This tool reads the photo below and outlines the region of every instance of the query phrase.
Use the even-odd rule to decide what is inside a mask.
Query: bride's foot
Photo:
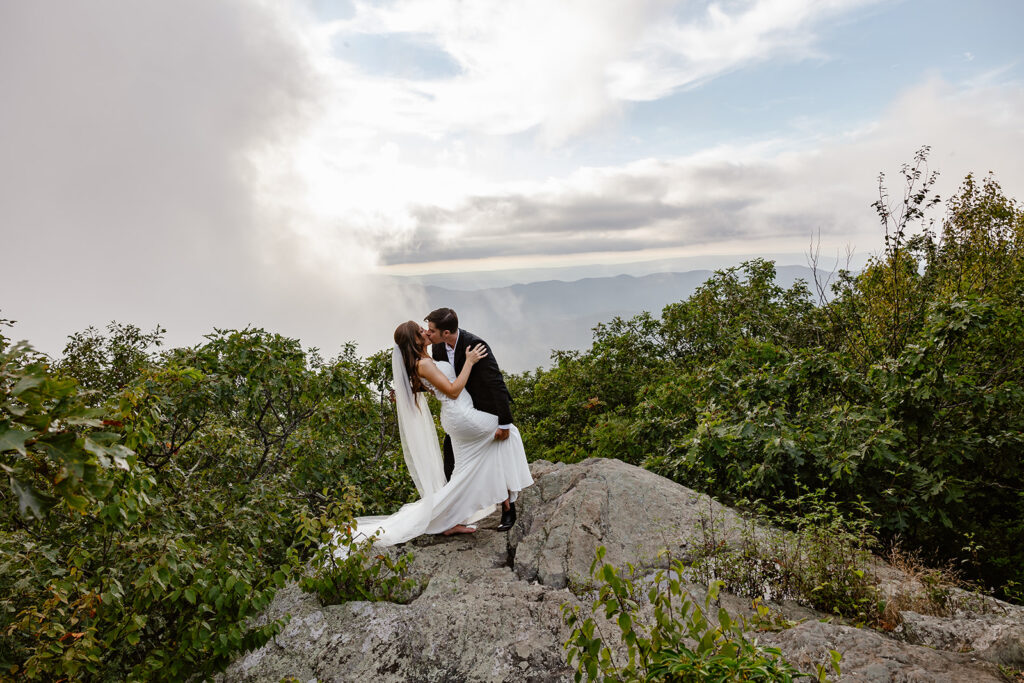
[[[476,527],[458,524],[443,532],[442,533],[443,535],[448,536],[458,534],[467,534],[476,532]]]

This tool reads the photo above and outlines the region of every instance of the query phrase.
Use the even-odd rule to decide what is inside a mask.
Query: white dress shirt
[[[445,343],[445,349],[447,356],[449,362],[454,369],[455,366],[454,358],[455,352],[455,346]],[[459,336],[459,332],[457,332],[455,339],[455,344],[457,345]]]

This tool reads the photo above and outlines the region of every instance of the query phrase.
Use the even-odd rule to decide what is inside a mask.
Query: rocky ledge
[[[289,677],[304,681],[569,681],[574,677],[565,662],[563,644],[570,634],[562,619],[562,604],[584,605],[582,587],[598,546],[606,546],[605,562],[654,568],[665,563],[663,550],[685,558],[690,544],[713,535],[717,543],[734,543],[743,524],[738,515],[710,498],[644,470],[615,460],[594,459],[572,465],[535,462],[530,466],[537,484],[522,494],[519,521],[509,534],[496,532],[497,516],[486,519],[474,535],[419,538],[396,550],[414,553],[413,572],[428,585],[410,604],[355,602],[326,607],[294,585],[280,591],[264,617],[272,620],[290,613],[291,621],[273,641],[233,662],[222,678],[226,681],[277,681]],[[964,594],[948,616],[930,616],[906,610],[899,613],[900,626],[888,633],[834,623],[824,615],[792,603],[771,605],[777,612],[799,624],[790,628],[755,634],[760,642],[778,647],[792,664],[810,673],[834,649],[842,653],[842,681],[1007,681],[1000,668],[1024,668],[1024,608]],[[914,579],[888,567],[881,567],[882,589],[891,593]],[[748,599],[724,594],[721,601],[730,610],[749,613]]]

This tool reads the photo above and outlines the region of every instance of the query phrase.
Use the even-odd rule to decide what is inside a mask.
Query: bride
[[[488,354],[482,344],[467,350],[465,365],[457,378],[453,367],[447,362],[435,362],[427,352],[428,340],[425,331],[413,320],[397,326],[394,335],[393,363],[396,407],[405,460],[420,496],[419,500],[405,505],[391,516],[358,517],[353,537],[376,535],[374,544],[384,546],[402,543],[423,534],[472,533],[476,529],[469,524],[490,514],[497,504],[515,502],[519,492],[533,483],[519,431],[512,425],[508,440],[494,440],[498,416],[474,409],[472,398],[464,389],[474,365]],[[445,482],[442,458],[432,417],[424,393],[429,390],[441,401],[441,424],[452,440],[456,463],[449,482]]]

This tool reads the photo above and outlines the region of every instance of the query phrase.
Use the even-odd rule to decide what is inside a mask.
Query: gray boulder
[[[227,681],[278,681],[289,676],[306,681],[570,681],[574,672],[566,665],[563,644],[570,634],[562,619],[562,605],[581,606],[589,612],[587,581],[597,546],[606,546],[605,562],[649,569],[666,566],[667,554],[684,558],[699,544],[732,544],[752,527],[733,511],[707,497],[647,471],[616,460],[594,459],[571,465],[536,462],[530,466],[537,484],[522,493],[518,524],[507,534],[496,532],[497,515],[484,520],[476,534],[448,537],[421,537],[391,552],[414,552],[413,573],[428,585],[410,604],[355,602],[326,607],[293,585],[281,591],[263,617],[270,620],[290,613],[291,621],[273,641],[233,662],[221,679]],[[902,627],[891,634],[818,621],[826,616],[790,602],[772,605],[785,618],[804,621],[791,629],[756,634],[761,642],[777,646],[793,664],[810,673],[836,648],[843,654],[843,681],[1003,681],[996,665],[1019,666],[1022,643],[1018,608],[986,599],[1004,612],[923,619],[904,613]],[[721,604],[734,611],[747,611],[748,599],[723,594]],[[889,569],[886,580],[899,584],[898,575]]]
[[[894,635],[906,642],[946,651],[972,653],[984,660],[1013,669],[1024,669],[1024,617],[1019,610],[1008,610],[1004,612],[944,617],[907,611],[901,613],[901,623],[894,631]]]
[[[872,683],[957,683],[965,681],[976,683],[996,683],[1006,681],[997,667],[971,653],[947,652],[902,642],[888,637],[877,631],[811,620],[786,630],[762,635],[760,642],[778,647],[789,662],[804,671],[811,672],[817,664],[828,662],[829,650],[838,650],[843,656],[841,681]]]
[[[668,553],[677,558],[688,556],[697,540],[712,539],[713,543],[736,541],[743,523],[735,512],[710,498],[655,474],[617,460],[595,459],[571,466],[536,461],[532,467],[536,484],[523,493],[522,512],[518,524],[510,533],[509,540],[515,552],[515,573],[519,578],[558,588],[586,583],[598,545],[606,548],[605,562],[622,567],[628,563],[649,567],[663,567],[668,565]]]

